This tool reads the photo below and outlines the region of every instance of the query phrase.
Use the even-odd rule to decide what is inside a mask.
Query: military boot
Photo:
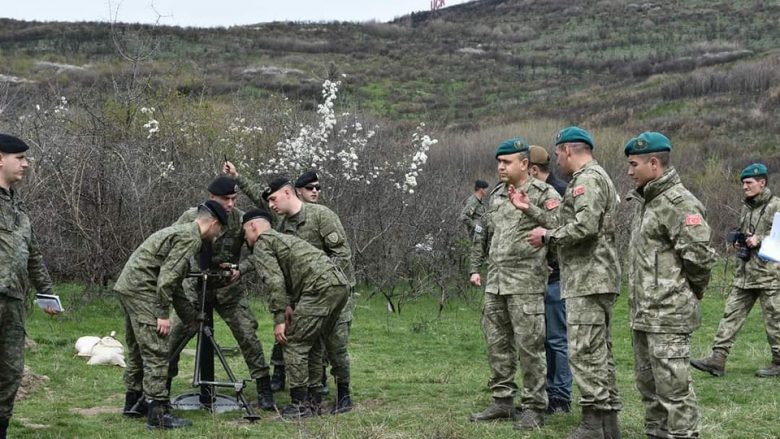
[[[276,404],[274,398],[273,392],[271,388],[271,382],[270,377],[266,376],[267,377],[260,378],[256,380],[257,393],[258,405],[262,410],[268,411],[272,411],[276,410]]]
[[[277,392],[282,391],[285,387],[285,365],[275,365],[273,371],[270,383],[271,388],[273,392]]]
[[[127,410],[122,414],[128,417],[135,418],[141,418],[147,416],[148,412],[148,405],[147,401],[142,392],[141,392],[139,397],[138,397],[133,405]]]
[[[710,356],[706,357],[706,358],[690,360],[691,366],[699,370],[710,373],[712,376],[720,377],[725,374],[725,366],[727,358],[723,352],[717,350],[713,350]]]
[[[774,362],[767,367],[763,369],[758,370],[755,375],[758,377],[768,378],[780,376],[780,363]]]
[[[544,426],[544,411],[529,409],[524,409],[518,416],[518,420],[513,425],[513,429],[518,430],[527,430],[538,429]]]
[[[577,429],[569,435],[566,439],[605,439],[603,427],[603,419],[604,412],[588,407],[582,407],[582,419]]]
[[[621,436],[619,428],[618,415],[619,412],[616,410],[612,410],[603,412],[602,423],[604,434],[605,439],[620,439]]]
[[[188,420],[177,417],[170,413],[170,409],[168,401],[152,400],[148,405],[148,414],[146,426],[147,430],[160,429],[173,429],[191,426],[192,422]]]
[[[320,386],[308,388],[308,392],[307,403],[314,417],[321,415],[322,401],[322,395],[320,392]]]
[[[143,399],[143,392],[137,391],[128,391],[125,395],[125,401],[123,411],[122,413],[124,417],[137,418],[142,417],[143,415],[132,409],[140,399]]]
[[[290,404],[284,407],[281,412],[281,416],[285,419],[291,420],[312,417],[313,414],[308,403],[308,390],[306,387],[290,388]]]
[[[472,422],[481,421],[487,421],[501,419],[515,420],[515,408],[513,405],[513,400],[512,396],[507,398],[494,398],[494,402],[487,408],[483,412],[473,414],[469,417]]]
[[[337,382],[337,397],[331,410],[330,414],[338,414],[345,413],[351,411],[353,407],[351,399],[349,383]]]
[[[549,401],[548,406],[545,412],[547,415],[562,414],[571,412],[571,402],[567,400],[556,398],[551,398]]]
[[[7,431],[9,426],[9,421],[11,421],[7,418],[4,418],[0,419],[0,439],[6,439],[7,435]]]

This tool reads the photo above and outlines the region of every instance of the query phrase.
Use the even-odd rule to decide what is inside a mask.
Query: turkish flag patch
[[[580,196],[584,194],[585,194],[585,187],[582,185],[578,186],[573,189],[573,196],[576,197]]]
[[[558,207],[559,205],[559,200],[555,199],[550,199],[545,202],[545,206],[547,209],[548,210],[552,210]]]
[[[686,226],[692,226],[701,225],[703,221],[702,217],[698,214],[690,214],[688,215],[687,215],[685,220]]]

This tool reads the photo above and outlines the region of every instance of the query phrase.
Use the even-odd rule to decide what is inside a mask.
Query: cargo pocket
[[[566,304],[566,316],[567,324],[572,325],[603,325],[607,322],[604,310],[589,297],[576,297],[567,299]]]
[[[660,343],[654,346],[653,354],[656,358],[663,359],[677,359],[688,358],[690,355],[690,344],[683,342],[676,342],[674,343]]]

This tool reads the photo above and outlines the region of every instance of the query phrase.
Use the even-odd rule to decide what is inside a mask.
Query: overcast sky
[[[366,21],[371,20],[388,21],[411,12],[430,9],[430,0],[122,0],[0,0],[0,17],[44,21],[109,21],[116,15],[121,22],[154,23],[161,14],[160,24],[187,26],[229,26],[274,21]],[[464,3],[468,0],[445,0],[446,6]]]

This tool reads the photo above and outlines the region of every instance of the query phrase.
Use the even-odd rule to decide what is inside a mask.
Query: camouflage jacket
[[[251,258],[269,293],[269,309],[274,316],[274,324],[284,323],[285,308],[290,304],[294,309],[303,296],[320,296],[306,302],[309,303],[319,303],[320,306],[309,307],[306,311],[310,315],[327,315],[328,310],[332,307],[324,293],[328,286],[337,285],[349,286],[348,280],[344,275],[324,253],[304,240],[270,229],[260,235],[254,246]]]
[[[30,218],[14,190],[7,190],[0,187],[0,294],[17,299],[24,299],[31,283],[41,293],[51,293],[52,283],[42,257],[37,240],[31,226]]]
[[[146,303],[148,313],[144,316],[137,316],[140,323],[155,324],[157,318],[165,319],[169,317],[171,303],[173,302],[177,313],[185,322],[195,318],[189,308],[182,309],[180,305],[183,295],[182,282],[191,268],[189,261],[200,250],[202,242],[197,224],[189,223],[187,224],[176,224],[160,230],[148,237],[131,255],[114,286],[115,291],[129,300]]]
[[[529,232],[539,226],[550,228],[557,226],[557,211],[561,198],[554,188],[543,182],[529,177],[526,182],[516,189],[528,192],[530,207],[525,213],[518,209],[509,201],[507,184],[500,184],[491,193],[489,206],[485,214],[475,227],[475,234],[472,246],[470,262],[470,273],[477,273],[486,259],[488,264],[487,279],[485,285],[486,293],[503,295],[524,294],[541,294],[545,292],[548,273],[546,258],[547,248],[534,248],[527,241]]]
[[[770,233],[771,228],[775,213],[780,212],[780,199],[772,195],[768,187],[752,199],[745,199],[740,216],[740,229],[743,233],[756,235],[760,241]],[[780,289],[780,271],[773,264],[758,257],[760,246],[750,250],[751,258],[746,262],[738,258],[733,283],[735,287],[747,289],[755,288],[766,289]]]
[[[301,211],[291,216],[281,215],[283,216],[273,215],[274,229],[282,233],[292,235],[302,239],[323,252],[336,263],[349,280],[350,286],[354,287],[356,283],[350,245],[347,239],[345,230],[338,216],[330,209],[323,205],[304,202]],[[260,185],[250,183],[243,178],[239,178],[238,183],[247,196],[256,204],[272,212],[267,203],[262,197],[262,190]]]
[[[469,236],[473,238],[474,228],[478,221],[484,214],[486,210],[482,200],[479,199],[473,194],[466,199],[465,205],[460,214],[459,219],[464,225]]]
[[[689,334],[698,328],[701,322],[699,303],[695,295],[702,294],[710,279],[711,269],[716,260],[716,253],[710,245],[711,230],[704,218],[704,206],[682,185],[675,169],[670,167],[660,178],[649,183],[641,190],[633,190],[626,199],[632,201],[634,213],[632,217],[628,260],[629,316],[631,329],[648,332]]]
[[[606,171],[593,159],[581,169],[574,173],[565,193],[559,212],[561,226],[548,232],[547,237],[550,245],[556,247],[561,271],[561,286],[564,298],[568,298],[607,293],[619,293],[619,285],[621,276],[616,244],[616,210],[619,199],[613,184]]]

